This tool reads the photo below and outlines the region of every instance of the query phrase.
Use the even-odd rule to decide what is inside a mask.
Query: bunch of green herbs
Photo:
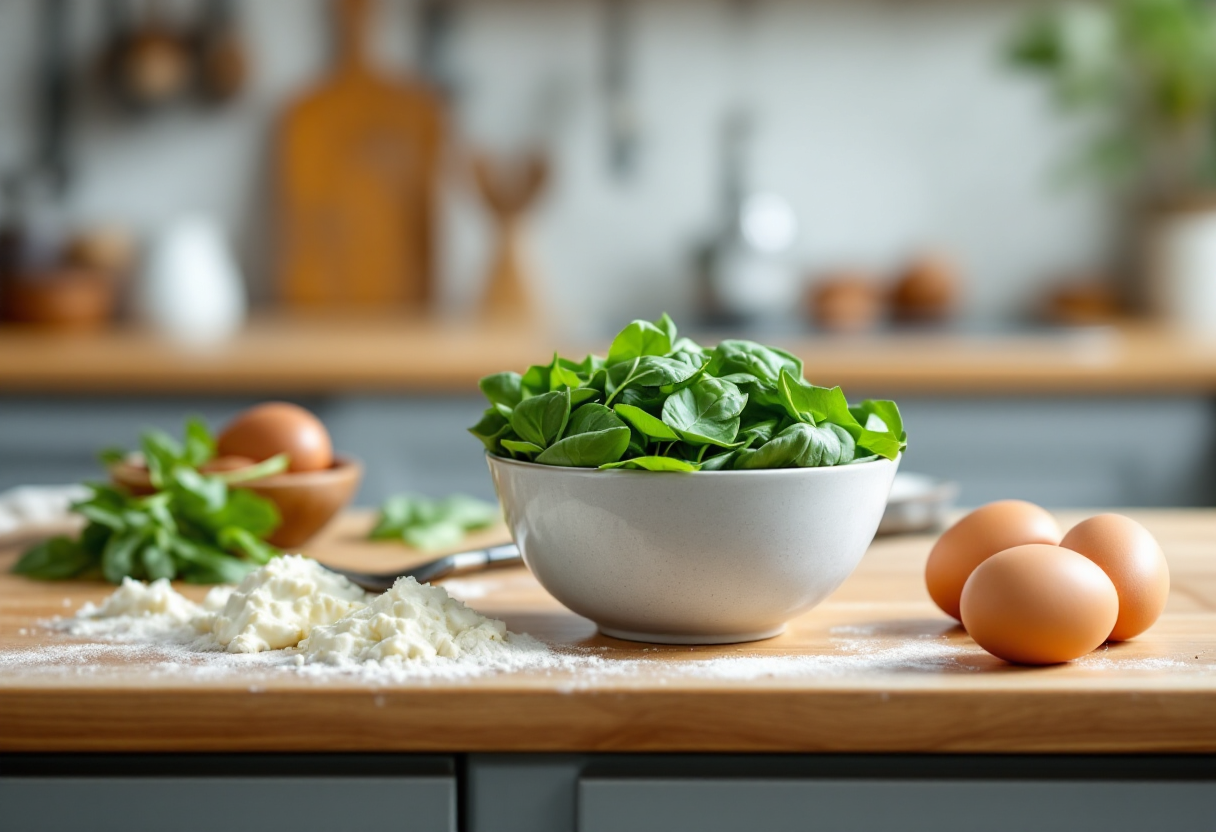
[[[850,407],[840,387],[821,388],[804,381],[802,361],[786,351],[745,340],[727,340],[710,349],[677,335],[675,323],[665,314],[656,322],[634,320],[614,338],[606,358],[590,355],[578,362],[555,355],[548,365],[533,365],[525,373],[503,372],[482,378],[479,386],[491,405],[471,431],[493,455],[554,466],[643,469],[653,471],[708,471],[830,466],[896,458],[907,444],[899,409],[891,400],[867,400]]]
[[[140,448],[155,493],[138,497],[110,484],[90,483],[91,496],[71,507],[88,522],[78,537],[58,536],[42,542],[25,552],[12,571],[42,580],[100,576],[115,584],[125,577],[140,579],[176,578],[195,583],[237,583],[250,571],[281,553],[264,540],[281,522],[276,505],[252,492],[233,485],[284,471],[289,461],[284,454],[239,470],[207,474],[198,469],[215,457],[215,441],[202,421],[189,420],[182,443],[159,431],[144,432]],[[102,453],[102,464],[113,465],[128,459],[120,449]]]
[[[451,547],[460,543],[469,532],[490,527],[502,518],[498,505],[462,495],[453,495],[439,500],[412,494],[391,496],[383,505],[376,523],[368,537],[375,540],[398,540],[423,551],[429,551]]]

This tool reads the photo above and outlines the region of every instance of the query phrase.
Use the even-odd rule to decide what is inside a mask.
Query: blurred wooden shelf
[[[141,329],[120,327],[92,333],[67,333],[0,325],[0,393],[185,393],[334,394],[347,392],[474,393],[477,379],[489,373],[546,361],[555,348],[573,356],[606,349],[603,334],[580,338],[500,323],[388,316],[337,316],[267,315],[255,318],[235,339],[207,351],[191,351]],[[1145,325],[1094,329],[972,335],[943,332],[893,332],[864,336],[773,337],[768,340],[792,350],[806,361],[808,379],[820,384],[840,384],[854,394],[1216,394],[1216,343]]]

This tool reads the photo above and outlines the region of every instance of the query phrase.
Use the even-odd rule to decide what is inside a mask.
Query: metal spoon
[[[517,546],[512,543],[493,547],[451,554],[398,572],[382,573],[371,573],[348,570],[326,565],[327,569],[341,575],[366,590],[374,592],[385,592],[401,577],[413,576],[419,583],[425,583],[454,575],[482,571],[488,569],[512,566],[523,562]]]

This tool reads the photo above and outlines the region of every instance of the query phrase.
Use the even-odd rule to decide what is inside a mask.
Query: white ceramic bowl
[[[531,572],[552,595],[573,611],[594,621],[607,636],[639,641],[690,644],[752,641],[778,635],[790,619],[814,607],[836,589],[855,568],[875,535],[899,461],[882,460],[839,467],[684,473],[568,468],[540,465],[486,456],[511,532]]]

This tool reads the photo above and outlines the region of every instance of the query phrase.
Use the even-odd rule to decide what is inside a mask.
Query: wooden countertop
[[[390,315],[305,317],[259,316],[231,341],[208,351],[190,351],[136,328],[72,334],[0,325],[0,392],[55,393],[194,393],[319,394],[368,391],[415,392],[475,392],[477,378],[490,373],[545,361],[555,348],[575,356],[605,349],[607,339],[598,334],[583,337],[503,324],[404,318]],[[839,384],[865,394],[1073,394],[1216,393],[1216,344],[1159,328],[1129,326],[1084,330],[974,335],[942,333],[889,332],[866,336],[765,337],[805,358],[808,378],[820,384]]]
[[[36,622],[106,596],[109,587],[86,583],[40,584],[7,574],[13,548],[0,557],[0,751],[442,751],[979,752],[1214,752],[1216,740],[1216,511],[1135,511],[1163,544],[1171,565],[1173,584],[1166,615],[1146,634],[1131,642],[1107,647],[1073,664],[1042,668],[1012,667],[984,653],[928,601],[920,573],[932,539],[922,535],[878,540],[854,575],[826,603],[791,623],[785,635],[759,643],[718,647],[649,646],[600,637],[589,622],[563,609],[521,568],[461,578],[449,587],[476,608],[564,650],[596,655],[609,667],[631,663],[632,672],[532,671],[452,681],[366,683],[352,677],[311,678],[289,670],[239,670],[202,674],[172,668],[144,650],[62,651],[71,639],[39,627]],[[331,562],[388,568],[411,559],[400,547],[361,541],[367,515],[348,516],[308,551]]]

